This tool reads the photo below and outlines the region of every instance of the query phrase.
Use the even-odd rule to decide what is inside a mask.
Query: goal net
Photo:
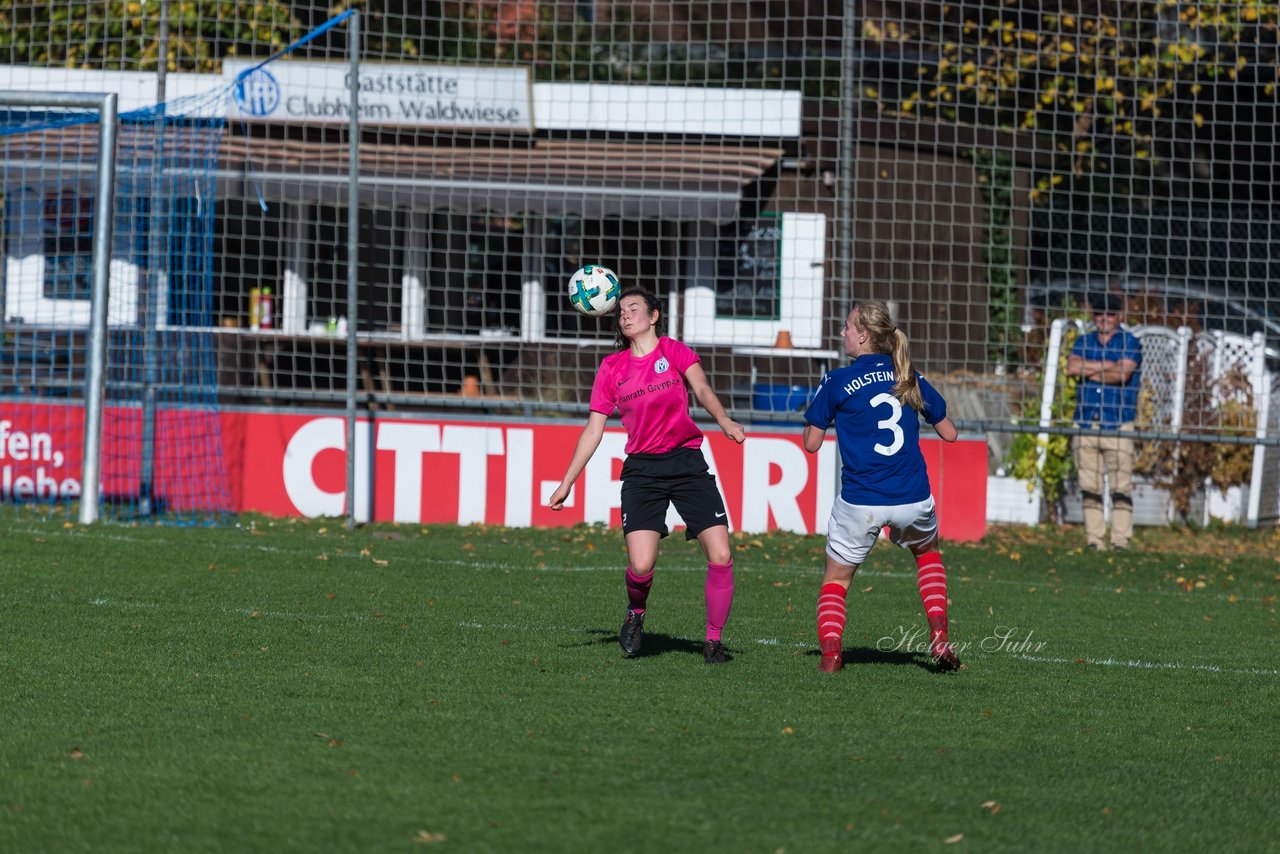
[[[131,322],[113,325],[113,339],[134,348],[149,327],[165,346],[217,344],[216,393],[223,404],[342,407],[350,365],[341,329],[357,329],[361,411],[479,417],[506,415],[582,418],[599,361],[613,350],[616,323],[575,312],[565,288],[576,268],[598,262],[660,298],[670,334],[691,344],[733,417],[763,427],[795,427],[823,372],[845,361],[837,333],[854,301],[884,300],[910,341],[914,361],[942,391],[965,434],[987,436],[990,476],[1070,477],[1074,390],[1060,369],[1072,337],[1092,325],[1089,297],[1104,291],[1123,300],[1127,323],[1151,332],[1138,434],[1153,445],[1143,459],[1178,461],[1174,475],[1154,467],[1143,475],[1247,486],[1260,502],[1252,521],[1280,519],[1280,406],[1269,405],[1280,366],[1279,250],[1276,3],[689,3],[466,0],[413,7],[374,3],[363,16],[358,78],[362,152],[355,214],[346,197],[347,46],[340,32],[317,35],[233,99],[220,153],[226,179],[215,207],[191,185],[166,187],[162,215],[176,246],[157,250],[147,180],[117,204],[126,278],[138,288]],[[163,46],[156,15],[130,16],[118,2],[77,7],[70,24],[38,7],[0,34],[0,57],[22,89],[66,87],[69,67],[108,88],[156,76],[158,60],[186,82],[228,80],[318,27],[346,3],[196,4],[172,14]],[[150,371],[158,387],[183,385],[211,362],[173,358],[148,367],[141,347],[113,394],[132,412]],[[4,369],[44,398],[81,368],[33,352]],[[32,184],[69,241],[86,185]],[[54,140],[84,132],[73,126],[24,136],[47,140],[36,171],[61,164]],[[77,261],[45,262],[44,288],[69,288]],[[164,266],[164,316],[148,327],[150,282]],[[26,155],[6,157],[6,217],[23,217],[11,171]],[[1199,441],[1231,464],[1214,467],[1179,450]],[[174,110],[135,120],[178,136]],[[36,342],[57,352],[72,331],[44,330]],[[121,155],[147,164],[154,138]],[[357,271],[358,306],[347,305],[348,272]],[[265,330],[259,312],[267,289],[275,316]],[[202,249],[195,229],[216,208]],[[211,296],[183,296],[203,276]]]
[[[210,333],[213,291],[211,258],[215,196],[213,179],[225,117],[222,92],[118,115],[113,196],[102,207],[111,217],[102,398],[98,491],[104,516],[121,519],[152,518],[173,521],[214,520],[230,509],[217,402],[215,351]],[[5,502],[73,505],[81,498],[86,392],[95,355],[88,348],[91,323],[96,196],[99,192],[99,116],[95,111],[8,107],[0,129],[5,230],[4,359],[0,375],[7,415],[3,487]]]

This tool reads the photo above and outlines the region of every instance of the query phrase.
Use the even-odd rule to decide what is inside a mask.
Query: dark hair
[[[856,327],[867,333],[873,352],[891,355],[896,379],[893,392],[902,402],[918,412],[923,408],[923,401],[915,371],[910,359],[907,338],[896,326],[886,305],[878,301],[869,301],[853,306],[858,315]]]
[[[662,307],[658,297],[653,293],[643,287],[633,286],[623,291],[619,297],[618,304],[628,297],[641,297],[645,302],[649,313],[658,312],[658,318],[654,325],[654,330],[659,339],[665,335],[665,316],[662,312]],[[615,335],[615,345],[619,351],[629,348],[631,342],[622,334],[620,326]]]
[[[1104,312],[1113,313],[1120,313],[1123,309],[1123,302],[1119,296],[1109,292],[1091,294],[1089,298],[1089,304],[1092,310],[1096,313]]]

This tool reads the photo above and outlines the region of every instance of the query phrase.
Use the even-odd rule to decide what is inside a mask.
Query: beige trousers
[[[1074,445],[1078,480],[1082,496],[1084,525],[1088,545],[1100,549],[1106,546],[1106,526],[1104,518],[1104,482],[1111,495],[1111,547],[1116,548],[1127,548],[1132,536],[1132,477],[1135,441],[1123,434],[1135,430],[1132,422],[1120,425],[1119,432],[1096,429],[1076,437]]]

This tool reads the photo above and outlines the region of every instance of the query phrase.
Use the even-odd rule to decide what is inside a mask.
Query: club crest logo
[[[660,357],[660,359],[655,363],[654,368],[655,373],[662,374],[666,372],[669,368],[669,361],[664,357]]]
[[[281,92],[279,84],[271,73],[260,67],[239,76],[234,83],[233,96],[239,108],[250,115],[264,118],[274,112],[281,102]]]

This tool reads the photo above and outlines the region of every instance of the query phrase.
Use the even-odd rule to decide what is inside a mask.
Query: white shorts
[[[933,496],[923,501],[908,504],[885,506],[853,505],[836,496],[828,524],[828,542],[826,552],[831,558],[845,565],[858,566],[862,564],[884,529],[889,528],[889,539],[895,544],[908,549],[928,543],[936,537],[938,528]]]

